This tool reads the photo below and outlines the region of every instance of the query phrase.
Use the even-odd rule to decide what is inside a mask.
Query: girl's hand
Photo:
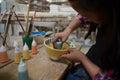
[[[68,39],[69,36],[70,35],[64,32],[59,32],[61,33],[56,33],[54,36],[53,42],[55,42],[60,39],[63,43],[64,42]]]
[[[75,49],[70,49],[72,48],[68,49],[68,50],[67,54],[62,55],[60,58],[64,58],[72,62],[73,63],[77,62],[81,62],[82,60],[83,58],[84,60],[85,55],[81,52]]]
[[[61,33],[57,33],[54,35],[53,42],[53,46],[55,46],[55,44],[58,40],[62,41],[62,43],[66,41],[68,38],[69,36],[70,35],[65,32],[59,32]]]

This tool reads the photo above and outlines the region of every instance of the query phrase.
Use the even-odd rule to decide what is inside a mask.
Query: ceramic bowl
[[[44,40],[44,43],[45,49],[48,54],[49,58],[55,60],[59,60],[59,57],[64,54],[68,52],[67,51],[69,47],[69,46],[67,42],[63,43],[63,45],[61,49],[57,49],[53,48],[52,40],[51,39],[48,39]]]

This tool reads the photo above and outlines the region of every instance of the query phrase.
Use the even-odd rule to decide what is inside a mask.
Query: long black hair
[[[96,33],[96,30],[99,25],[93,22],[90,22],[88,23],[89,25],[88,31],[84,38],[85,39],[86,39],[90,36],[92,32]]]
[[[115,0],[113,1],[111,6],[112,6],[111,10],[112,16],[111,16],[113,20],[112,25],[111,24],[110,28],[107,29],[106,36],[107,37],[105,43],[106,43],[104,49],[103,48],[103,53],[102,62],[105,67],[105,69],[108,68],[108,69],[110,68],[111,70],[111,67],[114,71],[114,76],[118,77],[117,78],[116,80],[120,80],[120,21],[119,23],[120,19],[120,8],[119,10],[120,6],[120,2],[119,0]],[[111,48],[113,52],[110,54],[109,54],[111,50]],[[112,36],[109,36],[110,35]]]

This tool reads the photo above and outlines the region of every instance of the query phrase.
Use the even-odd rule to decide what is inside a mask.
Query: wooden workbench
[[[69,62],[68,62],[64,60],[62,61],[63,60],[59,61],[60,62],[50,60],[47,54],[43,45],[39,46],[38,47],[38,51],[39,51],[37,55],[31,55],[31,59],[26,61],[25,62],[27,66],[29,74],[29,76],[30,80],[61,80],[62,77],[65,73],[69,67]],[[5,66],[1,68],[0,69],[0,80],[19,80],[17,79],[18,77],[18,64],[16,64],[13,62],[7,65],[4,64]],[[87,52],[89,49],[89,47],[85,47],[83,46],[81,50],[82,52],[87,53]],[[12,60],[14,52],[13,51],[14,50],[12,50],[7,53],[12,55],[9,55],[9,58]],[[80,48],[80,45],[79,46]]]
[[[39,53],[36,55],[31,55],[31,59],[26,61],[25,62],[27,66],[30,80],[61,80],[61,79],[63,75],[67,69],[69,65],[68,66],[68,62],[64,61],[58,61],[60,62],[50,60],[46,52],[44,47],[42,47],[39,49]],[[15,64],[14,62],[0,69],[0,80],[18,80],[18,64]]]

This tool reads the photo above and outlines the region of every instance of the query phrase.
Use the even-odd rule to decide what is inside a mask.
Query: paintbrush
[[[32,32],[33,22],[32,23],[33,18],[32,16],[30,23],[29,28],[27,35],[28,36],[30,36],[31,32]]]
[[[30,36],[31,33],[33,28],[34,22],[34,18],[36,14],[36,10],[34,13],[34,15],[31,19],[28,32],[27,36]]]
[[[34,23],[34,19],[36,15],[36,10],[35,10],[33,18],[33,25]]]
[[[29,16],[30,4],[30,0],[27,5],[27,10],[28,8],[27,13],[26,25],[26,34],[28,31],[28,24]]]

